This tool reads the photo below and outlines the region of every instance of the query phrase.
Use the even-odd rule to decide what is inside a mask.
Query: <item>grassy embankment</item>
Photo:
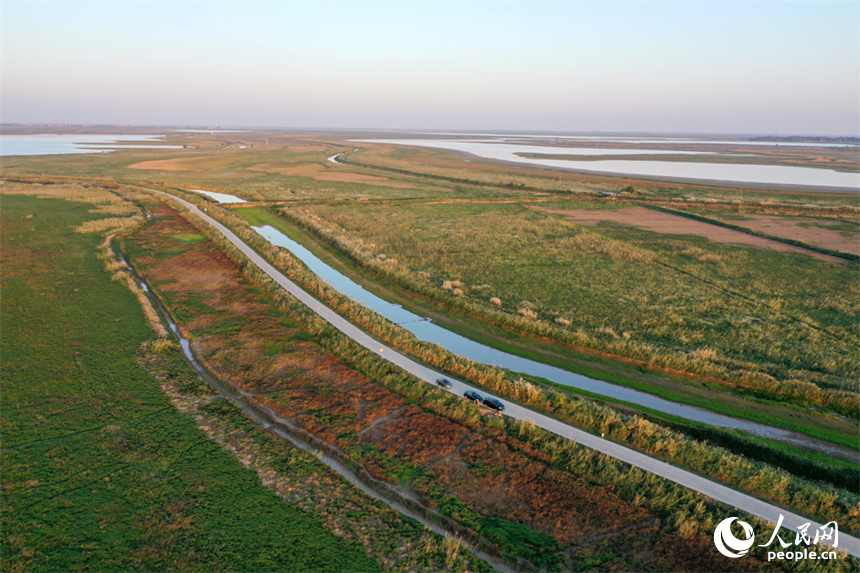
[[[717,567],[705,533],[722,511],[703,504],[697,495],[550,435],[527,424],[482,417],[477,409],[400,372],[359,348],[288,297],[279,297],[281,308],[319,340],[368,378],[345,370],[308,340],[291,341],[290,327],[277,312],[258,308],[260,297],[241,294],[228,274],[216,270],[225,266],[204,241],[182,243],[168,259],[137,258],[141,269],[176,313],[203,358],[219,375],[317,438],[375,477],[420,496],[443,516],[463,528],[466,535],[489,539],[506,558],[540,567],[611,565],[634,570],[649,565],[683,570]],[[624,526],[632,518],[649,531],[650,557],[642,559],[640,533]],[[168,238],[193,235],[174,221],[159,233]],[[136,242],[157,240],[150,232],[130,244],[134,254]],[[639,509],[621,511],[619,496]],[[314,363],[313,372],[295,367],[295,363]],[[666,551],[670,538],[681,552]],[[167,214],[159,214],[160,226],[167,225]],[[762,563],[752,562],[746,566],[758,568]],[[674,536],[682,530],[681,542]]]
[[[852,383],[841,367],[851,368],[847,343],[833,344],[828,332],[810,338],[807,322],[773,306],[785,304],[771,293],[743,292],[747,285],[758,286],[771,268],[786,273],[779,261],[750,276],[748,271],[766,263],[767,258],[750,248],[751,261],[730,272],[742,278],[728,293],[718,275],[726,269],[709,269],[708,255],[728,261],[739,256],[727,245],[724,252],[710,253],[687,242],[708,246],[706,240],[669,238],[670,253],[641,252],[646,261],[614,260],[605,254],[589,255],[590,240],[585,252],[562,249],[541,236],[548,223],[525,230],[518,205],[324,206],[316,205],[304,214],[293,209],[285,212],[358,267],[402,291],[404,287],[427,302],[457,310],[470,329],[469,335],[521,354],[529,347],[543,347],[549,355],[541,359],[610,381],[626,383],[671,399],[719,410],[720,394],[729,407],[724,413],[757,418],[766,423],[797,428],[797,413],[778,403],[794,399],[800,408],[830,400],[831,407],[852,412],[854,393],[823,389],[812,382]],[[852,269],[801,259],[811,274],[824,274],[808,280],[829,300],[802,298],[810,286],[796,280],[794,301],[847,307],[828,316],[837,335],[855,337],[846,318],[852,303],[842,294],[827,294],[826,287],[842,284],[851,291]],[[669,384],[651,377],[640,383],[642,366],[657,371],[663,365],[663,372],[690,372],[706,383]],[[483,229],[504,229],[496,235],[538,235],[533,246],[524,238],[494,252],[492,243],[500,241]],[[600,363],[613,355],[632,359],[626,375],[600,371]],[[809,432],[840,442],[833,420],[822,420]],[[793,339],[772,345],[768,339],[786,327],[794,331]],[[509,211],[506,217],[489,225],[484,214],[488,211]],[[540,337],[516,345],[516,331],[532,332]],[[477,243],[489,253],[482,262],[469,255]],[[769,280],[773,289],[781,289],[792,282],[779,275]],[[854,438],[856,428],[843,422],[842,436]],[[534,280],[536,273],[550,274],[559,282]],[[820,358],[805,348],[803,342],[815,342]],[[750,324],[742,319],[747,312],[759,317]],[[373,222],[378,215],[386,219],[385,229]],[[767,400],[771,410],[784,410],[781,416],[768,415]],[[712,317],[721,309],[727,313],[715,323]],[[647,281],[653,277],[661,287],[655,290]],[[807,380],[781,380],[786,374]],[[726,396],[726,390],[741,393],[740,397]],[[408,238],[396,236],[408,226]],[[519,300],[527,290],[530,301]],[[558,341],[548,345],[539,338]],[[642,241],[654,239],[645,232]],[[616,248],[624,254],[624,243]],[[546,255],[542,248],[554,249]]]
[[[184,569],[377,570],[381,568],[357,544],[340,540],[305,511],[286,504],[197,428],[193,420],[177,412],[159,388],[159,382],[139,363],[147,354],[145,343],[154,337],[133,294],[108,274],[94,254],[101,237],[74,233],[75,226],[104,217],[91,213],[92,205],[3,195],[3,374],[2,419],[3,449],[2,560],[6,571],[93,569]],[[173,360],[168,368],[187,371],[182,362]]]

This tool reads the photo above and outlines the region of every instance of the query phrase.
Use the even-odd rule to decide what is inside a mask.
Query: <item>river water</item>
[[[624,149],[565,147],[551,147],[510,142],[505,139],[483,140],[403,139],[363,139],[354,141],[361,142],[417,146],[457,151],[488,159],[558,169],[665,179],[712,181],[739,184],[794,186],[812,189],[825,188],[852,191],[860,191],[860,174],[814,168],[755,164],[687,162],[650,160],[572,160],[523,157],[519,154],[532,153],[551,155],[566,154],[578,156],[601,155],[715,155],[710,152],[652,150],[644,149]],[[730,154],[716,154],[731,159]],[[679,139],[678,144],[687,142]]]
[[[77,134],[36,134],[18,135],[0,134],[0,156],[72,154],[101,153],[124,149],[182,149],[183,145],[153,144],[146,144],[134,145],[126,142],[143,142],[160,140],[164,136],[158,135]]]
[[[245,203],[245,200],[232,195],[194,188],[188,188],[185,190],[197,193],[202,194],[211,198],[222,204],[230,204]]]
[[[325,263],[303,246],[273,227],[267,225],[252,228],[271,243],[288,250],[318,276],[336,290],[378,313],[415,335],[419,340],[436,344],[457,355],[485,364],[497,366],[513,372],[535,376],[567,386],[709,425],[744,431],[759,436],[841,457],[846,457],[846,450],[810,439],[802,434],[730,417],[694,407],[673,402],[642,392],[594,379],[549,365],[501,351],[469,339],[439,326],[428,319],[378,297]]]

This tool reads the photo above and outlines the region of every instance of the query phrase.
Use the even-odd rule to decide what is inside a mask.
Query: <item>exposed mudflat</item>
[[[630,207],[617,209],[595,210],[586,209],[562,210],[533,206],[532,208],[542,212],[564,216],[569,220],[585,226],[597,226],[603,222],[612,222],[625,224],[660,233],[701,236],[720,243],[744,245],[784,252],[802,253],[829,262],[845,262],[838,258],[797,247],[762,237],[758,237],[738,231],[672,214],[656,211],[643,207]],[[750,226],[750,228],[780,236],[784,236],[816,244],[806,238],[806,232],[812,229],[799,227],[792,230],[784,225],[779,233],[768,227],[761,221],[758,227]],[[741,224],[745,226],[752,221],[732,222],[732,224]],[[783,225],[783,217],[770,217],[779,221]],[[776,222],[771,222],[770,227],[777,228]],[[816,232],[828,230],[815,228]],[[829,232],[838,235],[834,230]]]

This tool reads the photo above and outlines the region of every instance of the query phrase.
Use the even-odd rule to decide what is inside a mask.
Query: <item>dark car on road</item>
[[[452,388],[452,384],[448,379],[444,378],[440,378],[436,380],[436,385],[440,387],[448,389]]]
[[[478,393],[471,390],[467,390],[469,391],[464,392],[464,397],[469,400],[478,403],[478,404],[482,403],[482,397]]]
[[[505,408],[503,403],[496,399],[491,397],[483,397],[483,405],[488,408],[499,412],[504,411]]]

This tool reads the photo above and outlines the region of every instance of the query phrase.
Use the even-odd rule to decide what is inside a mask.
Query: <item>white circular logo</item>
[[[731,524],[739,518],[734,517],[725,519],[716,526],[714,533],[714,542],[716,547],[720,553],[727,557],[734,558],[742,557],[753,545],[755,536],[752,528],[748,523],[741,521],[738,522],[747,538],[739,539],[735,537],[730,528]]]

